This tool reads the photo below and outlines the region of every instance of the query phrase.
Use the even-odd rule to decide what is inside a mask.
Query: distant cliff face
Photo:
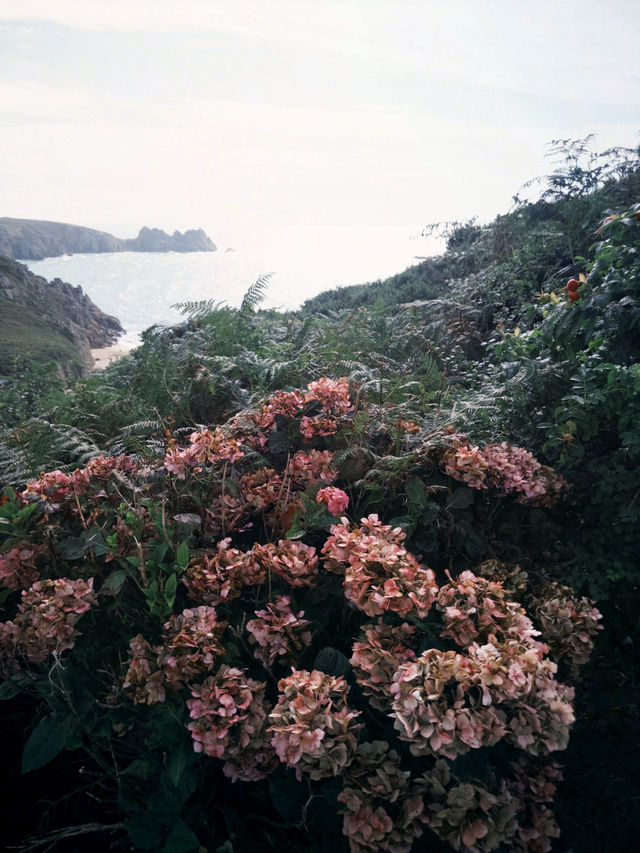
[[[160,252],[175,251],[179,252],[216,251],[217,248],[203,230],[187,230],[184,234],[178,231],[170,236],[160,229],[142,228],[135,239],[119,239],[108,233],[88,228],[61,223],[38,220],[14,219],[0,216],[0,254],[13,259],[36,260],[68,254],[114,252],[125,251]]]
[[[5,257],[0,257],[0,373],[9,373],[14,356],[23,356],[40,361],[56,361],[62,376],[86,376],[94,366],[90,348],[106,346],[114,342],[124,331],[119,321],[114,317],[104,314],[80,288],[56,279],[49,283],[43,277],[35,275],[25,266]]]

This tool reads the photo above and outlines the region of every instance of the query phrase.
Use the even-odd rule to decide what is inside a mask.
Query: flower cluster
[[[445,470],[449,476],[475,489],[494,488],[506,494],[515,494],[518,502],[539,505],[553,505],[567,487],[566,481],[546,466],[541,465],[530,453],[522,448],[512,446],[504,442],[487,445],[482,449],[462,441],[456,447],[445,454]]]
[[[263,572],[272,571],[293,587],[311,587],[316,585],[318,577],[318,559],[315,548],[298,541],[288,540],[280,540],[277,544],[269,543],[264,545],[256,544],[251,552],[252,558]]]
[[[225,760],[224,771],[232,780],[255,781],[266,777],[278,765],[273,748],[269,745],[266,729],[268,709],[264,699],[265,684],[250,678],[242,670],[223,665],[214,676],[207,678],[202,684],[192,686],[191,693],[193,698],[187,701],[191,720],[188,726],[193,742],[194,751]]]
[[[545,639],[556,659],[566,658],[573,668],[585,664],[590,657],[593,647],[593,638],[601,626],[597,623],[603,617],[591,600],[585,597],[577,597],[572,589],[556,582],[550,582],[542,588],[531,602],[532,610],[540,625]]]
[[[473,685],[473,672],[466,657],[455,652],[430,649],[415,660],[406,662],[398,667],[390,688],[394,725],[401,739],[410,743],[410,750],[413,755],[438,755],[453,759],[471,749],[494,745],[506,734],[506,717],[503,711],[493,706],[485,706],[474,701],[470,689]]]
[[[66,474],[58,469],[42,474],[38,480],[28,482],[21,496],[26,497],[33,495],[39,496],[54,504],[59,504],[72,494],[79,496],[86,494],[89,490],[92,477],[104,480],[114,473],[119,471],[126,474],[133,474],[138,468],[138,464],[133,458],[125,454],[114,457],[108,457],[100,455],[90,460],[86,467],[75,469],[71,474]]]
[[[322,482],[331,484],[338,476],[338,472],[333,466],[334,452],[328,451],[308,450],[310,451],[299,451],[292,456],[287,465],[285,473],[296,487],[304,489],[310,484]]]
[[[241,594],[241,587],[245,584],[263,582],[265,576],[261,573],[256,579],[251,555],[230,546],[231,539],[228,537],[219,541],[214,552],[194,558],[182,579],[191,599],[213,606],[232,600]]]
[[[573,709],[574,688],[560,683],[555,680],[558,665],[548,660],[542,660],[533,680],[533,687],[509,708],[508,731],[504,739],[533,755],[545,755],[553,751],[563,750],[567,748],[570,728],[575,720]]]
[[[405,644],[414,634],[416,628],[405,623],[395,627],[378,620],[378,622],[364,626],[359,637],[353,644],[353,653],[350,659],[356,678],[364,693],[370,697],[369,701],[372,707],[385,712],[391,709],[391,696],[389,692],[395,672],[402,663],[415,659],[415,652]]]
[[[493,784],[494,793],[479,785],[455,780],[446,761],[438,760],[432,770],[425,774],[428,806],[425,815],[425,823],[444,841],[448,842],[454,850],[461,850],[465,853],[484,853],[501,847],[521,853],[547,853],[551,848],[551,839],[559,836],[559,830],[546,804],[552,801],[561,774],[557,765],[553,763],[534,769],[524,760],[511,764],[513,775],[503,778],[498,785]]]
[[[334,677],[315,670],[311,672],[294,669],[289,677],[279,680],[278,687],[280,694],[277,704],[269,716],[273,745],[281,762],[295,769],[300,780],[302,772],[308,773],[312,779],[316,780],[341,774],[351,762],[355,754],[361,725],[355,722],[358,713],[350,710],[345,702],[349,686],[342,677]]]
[[[376,515],[371,515],[352,530],[345,518],[340,525],[331,526],[331,535],[327,540],[322,550],[327,570],[340,572],[344,571],[344,595],[369,616],[380,616],[386,611],[393,611],[404,617],[412,614],[424,619],[434,602],[437,592],[434,573],[431,569],[423,567],[403,546],[405,535],[401,529],[382,524]]]
[[[351,853],[385,853],[409,853],[415,840],[423,834],[425,804],[423,797],[426,784],[422,779],[412,780],[409,771],[402,771],[398,754],[385,741],[374,741],[360,744],[353,762],[346,771],[343,791],[337,797],[344,805],[343,833],[349,840]]]
[[[244,454],[237,440],[224,435],[218,426],[213,432],[207,429],[192,433],[189,438],[191,446],[182,450],[170,449],[165,456],[164,467],[180,479],[184,479],[188,468],[192,469],[196,473],[202,470],[202,466],[207,463],[213,465],[223,462],[233,463],[242,458]]]
[[[0,586],[15,590],[27,588],[40,578],[40,574],[35,564],[39,555],[43,550],[42,546],[32,546],[27,543],[23,543],[5,554],[0,554]]]
[[[319,401],[326,413],[336,416],[342,416],[352,411],[353,407],[349,399],[349,384],[347,379],[343,378],[336,380],[325,377],[307,384],[308,391],[305,396],[305,404],[314,401]]]
[[[213,671],[217,658],[224,653],[220,638],[226,626],[225,622],[218,621],[215,609],[206,605],[191,609],[186,609],[180,614],[171,616],[163,627],[163,643],[153,647],[139,634],[130,641],[131,656],[123,685],[124,689],[132,693],[135,704],[152,704],[165,701],[167,688],[175,690],[181,689],[195,678]]]
[[[4,628],[5,639],[12,636],[16,643],[16,652],[34,663],[42,663],[54,652],[58,653],[73,648],[78,632],[75,627],[80,618],[97,601],[93,592],[93,577],[88,580],[60,578],[61,579],[36,581],[29,589],[22,592],[22,597],[14,623],[4,623],[15,628]]]
[[[518,638],[529,643],[539,633],[521,606],[517,602],[510,600],[501,583],[480,577],[468,570],[463,572],[454,580],[440,588],[435,605],[441,612],[444,627],[440,636],[451,638],[463,648],[478,638]]]
[[[311,623],[304,618],[304,610],[295,614],[290,610],[290,596],[276,596],[275,602],[267,602],[265,609],[256,611],[256,618],[249,621],[246,627],[250,635],[250,642],[256,646],[254,653],[255,657],[269,667],[276,661],[282,664],[295,664],[303,647],[311,644],[311,632],[307,629]]]
[[[327,505],[329,512],[335,516],[339,516],[345,511],[349,504],[349,497],[343,490],[333,487],[327,487],[318,491],[316,495],[316,503]]]

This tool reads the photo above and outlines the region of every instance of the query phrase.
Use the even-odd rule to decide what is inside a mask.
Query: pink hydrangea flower
[[[327,505],[329,512],[335,516],[340,516],[347,508],[349,504],[349,498],[347,494],[339,488],[331,487],[327,487],[318,491],[316,498],[317,503]]]
[[[272,571],[293,587],[311,587],[316,585],[318,577],[318,559],[315,548],[298,541],[288,540],[280,540],[277,544],[269,543],[265,545],[255,544],[251,552],[252,558],[265,572]]]
[[[295,769],[299,780],[303,771],[315,780],[340,775],[352,761],[356,751],[361,726],[355,722],[358,713],[349,709],[346,702],[348,685],[342,677],[334,677],[315,670],[311,672],[294,669],[291,675],[280,680],[278,684],[280,694],[277,704],[269,716],[272,744],[281,762]]]
[[[311,644],[311,632],[307,629],[311,623],[304,618],[304,610],[295,614],[290,610],[290,596],[276,596],[275,602],[267,602],[264,609],[256,611],[256,618],[249,621],[246,626],[250,636],[250,642],[255,645],[254,656],[269,667],[276,661],[282,664],[295,664],[302,649]]]

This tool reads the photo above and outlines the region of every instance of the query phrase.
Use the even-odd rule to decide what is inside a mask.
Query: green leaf
[[[137,815],[124,822],[124,825],[130,840],[135,848],[143,850],[158,850],[164,834],[164,829],[160,823],[151,815]]]
[[[405,483],[405,492],[410,505],[421,507],[426,503],[425,483],[418,477],[412,477]]]
[[[112,572],[106,579],[101,589],[103,591],[115,595],[120,591],[128,576],[128,573],[124,570],[120,569]]]
[[[199,850],[200,846],[199,839],[184,821],[180,821],[172,827],[161,853],[192,853]]]
[[[177,574],[171,574],[167,579],[165,584],[164,591],[165,600],[169,603],[172,604],[175,598],[177,587]]]
[[[331,647],[325,647],[318,652],[314,662],[314,668],[330,675],[337,676],[343,676],[349,671],[350,667],[349,661],[343,653],[336,649]]]
[[[20,694],[31,682],[31,678],[24,673],[20,672],[15,674],[8,679],[4,681],[0,687],[0,701],[8,700]]]
[[[290,444],[289,436],[283,431],[276,430],[270,434],[267,443],[269,451],[274,454],[280,454],[285,453],[289,450]]]
[[[176,560],[177,564],[181,571],[185,571],[187,569],[189,562],[189,549],[186,541],[183,541],[178,547],[176,556]],[[200,519],[198,516],[198,524],[200,523]]]
[[[472,505],[475,497],[472,489],[464,486],[454,490],[447,498],[447,509],[452,510],[456,510],[465,509]]]
[[[173,786],[177,788],[187,763],[187,760],[182,746],[180,746],[171,751],[167,761],[167,770],[169,778]]]
[[[26,773],[44,766],[52,760],[68,745],[75,742],[77,723],[75,719],[68,715],[55,715],[45,718],[40,721],[32,732],[25,746],[22,758],[22,772]]]

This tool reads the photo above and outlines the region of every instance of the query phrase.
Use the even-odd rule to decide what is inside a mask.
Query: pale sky
[[[551,169],[544,150],[549,140],[597,134],[597,148],[640,143],[640,2],[636,0],[534,0],[231,0],[0,0],[0,215],[66,221],[132,236],[143,223],[169,230],[203,226],[215,240],[262,225],[406,227],[409,232],[436,220],[479,218],[485,221],[508,209],[513,195],[526,180]]]

